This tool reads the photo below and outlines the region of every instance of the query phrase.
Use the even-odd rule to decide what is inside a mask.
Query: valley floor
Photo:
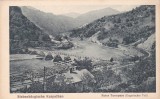
[[[49,61],[45,61],[44,59],[37,59],[39,58],[43,58],[36,55],[24,54],[11,54],[10,57],[10,67],[11,87],[11,91],[13,92],[18,88],[22,88],[27,85],[23,84],[33,77],[31,76],[37,73],[40,80],[39,81],[43,83],[43,68],[46,67],[48,71],[48,77],[51,76],[55,75],[56,71],[66,71],[74,61],[74,59],[85,59],[85,57],[86,57],[92,60],[93,70],[89,72],[91,72],[95,76],[94,72],[101,71],[105,68],[109,68],[106,70],[112,70],[116,75],[120,74],[122,69],[124,68],[128,68],[132,67],[135,63],[135,61],[131,62],[130,61],[122,62],[123,58],[124,59],[130,58],[136,55],[140,56],[138,57],[144,56],[144,55],[145,53],[141,50],[139,50],[131,46],[125,46],[121,45],[120,44],[118,48],[111,48],[100,45],[92,42],[87,41],[83,41],[75,40],[73,41],[76,46],[74,48],[66,50],[58,50],[54,49],[52,50],[48,50],[41,48],[29,48],[29,51],[33,52],[34,50],[38,53],[42,52],[46,54],[51,53],[53,57],[54,56],[59,55],[63,58],[67,56],[71,57],[71,63],[65,62],[53,62],[53,60]],[[121,77],[122,81],[120,82],[127,82],[127,78],[126,76],[121,74]],[[112,62],[108,61],[112,58],[115,60]],[[29,81],[30,83],[34,81]],[[26,76],[26,74],[28,75],[30,76]]]

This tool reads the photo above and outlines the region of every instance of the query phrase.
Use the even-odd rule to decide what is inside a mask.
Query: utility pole
[[[45,75],[46,71],[46,67],[44,65],[44,74],[43,78],[44,76],[43,81],[43,92],[46,92],[46,79]]]
[[[33,72],[31,72],[31,77],[32,85],[34,81]]]

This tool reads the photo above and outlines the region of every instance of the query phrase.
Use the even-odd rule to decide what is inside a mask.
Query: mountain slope
[[[114,9],[110,8],[103,8],[105,9],[96,10],[88,12],[77,17],[76,20],[80,22],[82,25],[88,23],[92,22],[93,21],[102,17],[116,14],[120,13],[120,12]]]
[[[41,11],[34,8],[28,7],[21,7],[22,9],[22,13],[30,20],[35,24],[48,33],[51,34],[55,35],[60,33],[68,31],[81,26],[87,23],[94,21],[96,19],[101,18],[101,17],[115,14],[119,13],[119,12],[113,9],[109,8],[98,10],[93,11],[80,15],[78,16],[80,17],[76,17],[78,15],[76,14],[70,13],[68,16],[73,16],[71,17],[67,17],[67,15],[66,16],[62,15],[55,15],[50,13],[46,13]],[[74,17],[75,17],[77,18],[71,18]]]
[[[79,16],[81,14],[78,13],[73,12],[64,14],[63,15],[68,17],[75,18]]]
[[[9,20],[10,34],[10,52],[13,53],[17,53],[18,51],[19,50],[25,47],[32,47],[36,45],[40,45],[36,42],[43,42],[43,40],[47,40],[47,41],[49,40],[48,35],[43,33],[43,31],[34,24],[23,15],[20,7],[15,6],[11,6],[9,9],[9,18],[10,16]]]
[[[27,39],[33,41],[38,41],[39,37],[39,35],[43,34],[42,33],[42,30],[35,25],[23,15],[20,8],[15,6],[11,6],[10,9],[9,13],[10,11],[10,39],[14,39],[12,40],[16,39],[21,40]]]
[[[75,23],[73,18],[60,15],[55,15],[50,13],[46,13],[39,10],[33,9],[32,9],[29,7],[21,7],[22,9],[23,14],[34,23],[39,26],[39,27],[45,31],[50,34],[54,34],[52,35],[58,34],[58,33],[67,31],[71,29],[72,29],[77,26],[76,23]]]
[[[113,42],[126,44],[130,44],[142,38],[146,39],[147,38],[154,33],[155,33],[155,6],[149,5],[145,5],[143,6],[137,7],[137,8],[127,12],[115,15],[109,16],[108,17],[106,16],[95,21],[89,24],[84,27],[72,30],[70,36],[73,37],[88,38],[95,34],[95,33],[99,33],[98,36],[98,40],[104,44],[105,45],[109,42]]]

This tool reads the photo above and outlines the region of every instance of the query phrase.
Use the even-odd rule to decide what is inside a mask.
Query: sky
[[[90,11],[95,10],[103,9],[109,7],[117,10],[121,12],[127,11],[131,10],[136,7],[140,5],[71,5],[73,6],[69,5],[55,5],[53,6],[31,6],[33,7],[40,10],[44,12],[52,13],[57,15],[69,13],[75,12],[76,13],[82,14]]]

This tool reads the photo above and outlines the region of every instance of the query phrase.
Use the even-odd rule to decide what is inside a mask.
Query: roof
[[[75,83],[80,82],[83,80],[86,75],[92,78],[93,80],[94,78],[94,77],[87,69],[84,69],[80,70],[76,70],[72,73],[71,74],[69,70],[67,73],[64,73],[60,75],[56,76],[55,81],[57,83],[61,83],[62,80],[59,80],[61,76],[62,77],[63,75],[64,79],[63,77],[64,80],[63,81],[67,84]]]

